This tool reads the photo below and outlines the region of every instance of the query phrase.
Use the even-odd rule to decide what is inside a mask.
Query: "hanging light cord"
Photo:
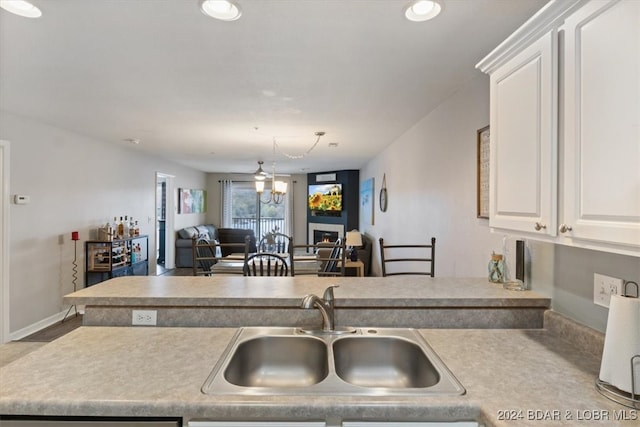
[[[325,135],[326,132],[320,131],[315,133],[317,138],[314,144],[305,152],[299,155],[294,155],[285,153],[279,145],[274,137],[273,141],[274,145],[274,156],[275,154],[275,150],[277,146],[279,152],[286,157],[290,159],[301,159],[307,156],[317,146],[319,142],[321,137]]]

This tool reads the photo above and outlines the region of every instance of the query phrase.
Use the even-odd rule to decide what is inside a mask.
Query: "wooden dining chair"
[[[266,252],[280,254],[289,253],[290,248],[292,240],[291,236],[281,233],[276,232],[272,233],[268,233],[263,236],[259,242],[257,246],[257,252]]]
[[[382,274],[383,277],[395,275],[425,275],[434,277],[435,255],[436,239],[432,236],[430,244],[399,244],[389,245],[385,244],[383,238],[379,238],[381,260]],[[389,263],[396,263],[397,267],[392,267],[391,273],[387,269]]]
[[[220,243],[215,240],[211,240],[201,237],[194,237],[192,242],[193,258],[193,276],[212,276],[215,270],[214,266],[219,262],[224,259],[223,253],[231,251],[230,253],[243,253],[245,260],[248,255],[249,244],[249,240],[245,238],[245,243]],[[243,268],[238,268],[236,274],[243,274]]]
[[[338,238],[334,243],[320,242],[315,244],[307,245],[293,245],[291,252],[290,250],[292,276],[299,275],[315,275],[325,277],[345,276],[346,268],[343,268],[346,262],[346,245],[344,239]],[[296,253],[296,250],[301,252]]]
[[[285,258],[275,253],[256,253],[248,256],[245,262],[244,269],[244,276],[289,276],[289,267]]]

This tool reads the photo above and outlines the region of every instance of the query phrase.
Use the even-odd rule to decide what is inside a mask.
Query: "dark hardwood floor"
[[[174,268],[176,269],[167,270],[163,273],[160,275],[167,276],[192,276],[193,274],[193,269],[191,268]]]
[[[25,342],[49,342],[62,336],[81,326],[82,324],[82,314],[76,315],[72,314],[63,321],[65,322],[58,322],[46,328],[45,328],[19,340]]]

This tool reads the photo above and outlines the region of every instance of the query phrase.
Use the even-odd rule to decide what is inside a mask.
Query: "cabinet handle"
[[[543,224],[539,222],[536,222],[534,227],[536,231],[539,231],[543,229],[546,229],[546,225]]]
[[[559,228],[559,230],[561,233],[565,233],[569,231],[572,231],[572,227],[565,224],[561,224]]]

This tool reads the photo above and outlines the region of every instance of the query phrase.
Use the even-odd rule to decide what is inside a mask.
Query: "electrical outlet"
[[[601,306],[609,308],[610,304],[611,295],[622,295],[623,289],[622,290],[624,280],[596,273],[594,273],[594,303]]]
[[[157,322],[157,310],[132,310],[132,325],[136,325],[155,326]]]

